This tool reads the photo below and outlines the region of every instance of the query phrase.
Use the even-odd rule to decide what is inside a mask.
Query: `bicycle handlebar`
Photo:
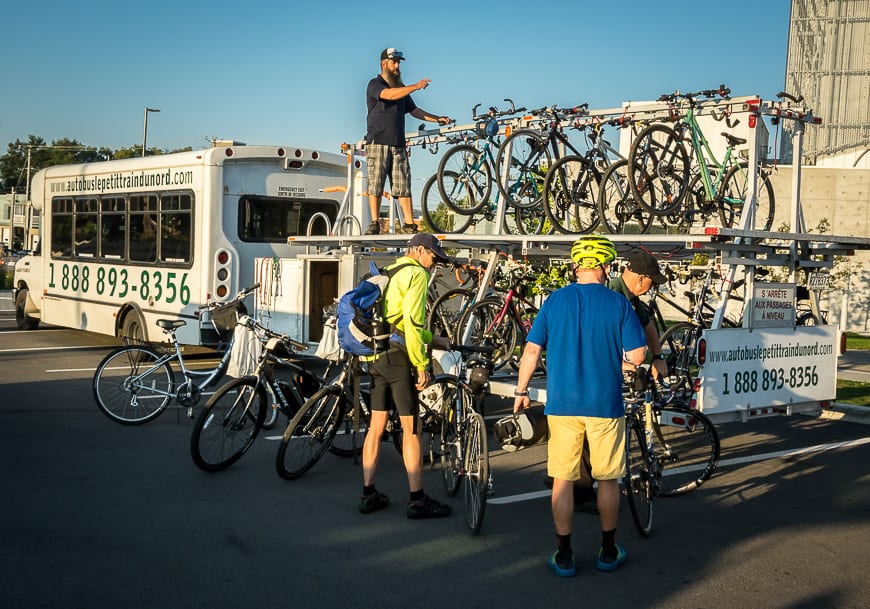
[[[691,102],[698,97],[712,98],[718,96],[724,98],[730,95],[731,89],[722,84],[716,89],[710,89],[687,93],[682,93],[678,90],[671,93],[661,95],[657,101],[663,102],[674,101],[678,99],[685,99]]]
[[[507,116],[526,111],[525,107],[516,108],[514,102],[509,98],[503,99],[510,104],[510,109],[501,111],[494,106],[490,106],[487,112],[483,114],[478,114],[478,109],[483,103],[477,103],[472,110],[472,117],[474,121],[476,121]]]
[[[474,353],[488,355],[492,355],[495,349],[492,345],[473,345],[455,344],[451,343],[448,348],[452,351],[456,351],[461,354],[466,355]]]
[[[780,91],[776,96],[777,98],[781,100],[784,98],[796,104],[804,101],[804,97],[801,95],[795,96],[784,91]]]
[[[257,283],[242,289],[230,302],[238,301],[242,300],[255,291],[262,285],[258,281]],[[212,301],[198,307],[200,311],[208,309],[213,309],[219,306],[227,304],[226,302],[220,302]]]
[[[282,333],[276,332],[267,328],[250,316],[245,315],[240,318],[238,323],[258,332],[262,334],[267,338],[276,338],[286,346],[299,351],[306,351],[310,348],[308,344],[297,341]]]

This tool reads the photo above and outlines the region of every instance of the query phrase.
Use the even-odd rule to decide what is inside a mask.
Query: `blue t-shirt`
[[[623,353],[646,345],[645,334],[628,300],[622,295],[601,284],[578,284],[574,283],[557,290],[545,300],[529,334],[528,341],[540,346],[547,351],[547,392],[545,414],[615,418],[625,415],[622,394],[622,365]]]
[[[369,82],[366,90],[367,116],[367,126],[366,143],[371,143],[401,147],[405,147],[405,114],[412,112],[417,107],[410,95],[404,97],[397,100],[389,100],[381,99],[380,95],[383,90],[389,87],[388,83],[379,75]]]

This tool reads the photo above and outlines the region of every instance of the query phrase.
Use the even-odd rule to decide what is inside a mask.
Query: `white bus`
[[[209,324],[200,324],[196,309],[208,299],[220,301],[232,298],[239,289],[254,283],[254,258],[288,255],[287,237],[306,234],[311,217],[321,211],[334,223],[343,194],[334,188],[347,183],[348,159],[342,155],[288,147],[250,146],[235,143],[203,150],[113,161],[50,167],[38,172],[32,180],[32,204],[42,212],[40,249],[17,263],[13,282],[17,322],[21,329],[34,329],[40,322],[109,335],[158,340],[163,336],[155,322],[161,318],[180,318],[189,321],[177,334],[185,344],[214,344],[214,336]],[[319,218],[312,223],[312,234],[327,234],[329,227]]]

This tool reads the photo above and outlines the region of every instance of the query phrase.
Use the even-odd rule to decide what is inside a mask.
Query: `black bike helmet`
[[[505,451],[513,452],[535,444],[545,439],[548,434],[547,418],[543,406],[536,406],[524,410],[518,413],[510,415],[499,420],[494,425],[493,432],[496,439]]]

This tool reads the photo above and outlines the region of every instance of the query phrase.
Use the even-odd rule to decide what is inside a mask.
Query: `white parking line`
[[[870,437],[853,440],[823,444],[802,448],[778,451],[730,459],[720,460],[716,471],[732,466],[761,461],[805,454],[855,447],[870,443]],[[509,504],[549,497],[551,493],[550,489],[536,492],[525,493],[503,497],[491,498],[487,500],[487,504]],[[663,476],[690,471],[687,467],[676,470],[665,470]],[[693,469],[701,470],[701,466]]]

